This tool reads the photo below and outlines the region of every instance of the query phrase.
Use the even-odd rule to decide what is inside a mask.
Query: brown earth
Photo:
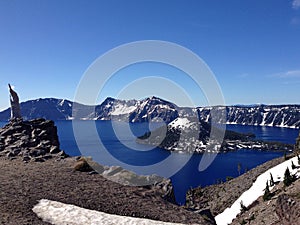
[[[75,205],[86,208],[114,214],[138,217],[170,222],[176,222],[190,224],[214,224],[205,220],[202,216],[188,211],[183,208],[163,200],[158,193],[147,187],[135,187],[123,186],[106,179],[97,174],[90,175],[86,173],[72,170],[76,159],[68,158],[59,160],[51,159],[44,162],[23,162],[19,159],[10,160],[4,157],[0,157],[0,224],[24,225],[31,224],[37,225],[42,224],[49,224],[40,220],[32,211],[32,209],[40,199],[47,199]]]

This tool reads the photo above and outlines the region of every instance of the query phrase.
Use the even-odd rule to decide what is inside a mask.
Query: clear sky
[[[118,0],[88,0],[0,0],[0,110],[9,107],[7,83],[11,83],[19,94],[21,101],[43,97],[51,97],[73,99],[77,87],[84,73],[91,63],[104,53],[120,45],[135,41],[146,40],[162,40],[176,43],[189,49],[201,57],[214,73],[221,87],[226,105],[263,103],[268,104],[298,104],[300,84],[300,0],[179,0]],[[117,79],[111,81],[99,98],[99,102],[107,96],[116,97],[118,92],[123,88],[130,75],[137,79],[144,76],[164,76],[168,78],[171,73],[176,73],[173,67],[168,71],[165,66],[151,65],[147,64],[125,69],[124,74]],[[199,92],[193,91],[194,85],[184,78],[177,80],[183,89],[190,94],[199,106],[205,104]],[[171,100],[182,106],[188,105],[181,97],[176,98],[176,89],[169,88],[168,94],[159,91],[158,96]],[[156,86],[150,82],[138,91],[133,89],[128,98],[133,96],[138,99],[147,95],[142,90]]]

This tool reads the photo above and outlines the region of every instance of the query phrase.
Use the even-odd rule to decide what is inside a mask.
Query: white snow
[[[293,170],[291,167],[293,161],[296,166],[298,161],[297,157],[293,157],[295,158],[290,159],[268,170],[264,173],[257,177],[256,181],[253,184],[250,189],[246,191],[235,201],[231,207],[226,209],[220,214],[215,217],[217,225],[227,225],[231,223],[234,218],[240,213],[241,209],[241,200],[246,207],[247,207],[255,201],[256,199],[264,194],[264,190],[266,186],[266,182],[270,181],[270,172],[273,177],[275,182],[278,181],[282,181],[284,177],[284,173],[287,167],[288,167],[291,173],[299,175],[299,171],[296,169]],[[272,188],[270,186],[270,191]]]
[[[128,114],[135,110],[136,108],[136,106],[130,106],[119,104],[121,105],[116,105],[111,113],[111,115],[119,115]]]
[[[56,225],[83,225],[87,224],[94,225],[147,225],[181,225],[178,223],[170,223],[146,219],[109,214],[93,210],[91,210],[72,205],[50,200],[41,199],[38,204],[34,206],[33,211],[39,217],[44,221]]]
[[[171,126],[175,128],[184,128],[186,127],[187,129],[192,122],[187,118],[177,118],[169,124]]]

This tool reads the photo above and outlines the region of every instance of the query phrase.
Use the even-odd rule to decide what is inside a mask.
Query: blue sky
[[[135,41],[146,40],[162,40],[176,43],[190,49],[204,60],[216,76],[223,93],[226,105],[259,103],[272,104],[299,104],[298,91],[300,87],[300,0],[197,0],[193,1],[163,0],[110,1],[80,0],[73,1],[61,0],[0,0],[0,110],[9,107],[7,83],[13,84],[18,92],[22,101],[43,97],[52,97],[73,99],[78,85],[84,73],[94,60],[106,52],[120,45]],[[174,68],[167,70],[165,66],[151,65],[145,63],[119,72],[100,95],[99,102],[107,96],[116,97],[118,93],[130,79],[138,79],[144,76],[160,76],[170,78],[170,74],[177,73]],[[200,105],[207,104],[200,90],[195,91],[193,83],[184,78],[175,78],[176,82],[193,98],[195,104]],[[183,98],[177,97],[177,91],[172,89],[157,94],[182,106],[189,105]],[[128,97],[135,95],[137,99],[145,97],[155,84],[150,83],[138,91],[133,89],[128,92]]]

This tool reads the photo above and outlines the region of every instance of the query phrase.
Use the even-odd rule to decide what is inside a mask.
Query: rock
[[[93,168],[92,168],[84,157],[81,157],[76,163],[74,166],[74,170],[84,172],[89,172],[93,171]]]
[[[46,154],[46,150],[44,149],[35,149],[31,150],[29,154],[30,154],[31,157],[36,157],[41,156]]]
[[[52,146],[50,149],[50,153],[52,154],[56,154],[60,152],[61,150],[56,146]]]
[[[174,204],[176,204],[176,200],[174,192],[174,189],[172,183],[170,179],[163,179],[162,181],[155,184],[154,185],[155,189],[160,193],[162,198]]]
[[[41,118],[33,120],[28,121],[24,121],[21,119],[15,118],[10,120],[10,122],[0,129],[0,157],[5,156],[9,158],[20,156],[22,156],[25,163],[32,160],[41,162],[54,157],[62,158],[69,157],[61,150],[57,133],[57,127],[55,126],[53,121],[49,121]]]
[[[118,166],[112,166],[110,167],[109,168],[109,169],[104,171],[103,174],[105,176],[112,176],[122,171],[123,169],[122,167]]]
[[[45,162],[45,159],[42,157],[36,157],[35,159],[34,157],[34,162]]]
[[[30,158],[27,154],[25,157],[24,155],[22,160],[25,162],[29,162],[31,160],[31,156]]]

